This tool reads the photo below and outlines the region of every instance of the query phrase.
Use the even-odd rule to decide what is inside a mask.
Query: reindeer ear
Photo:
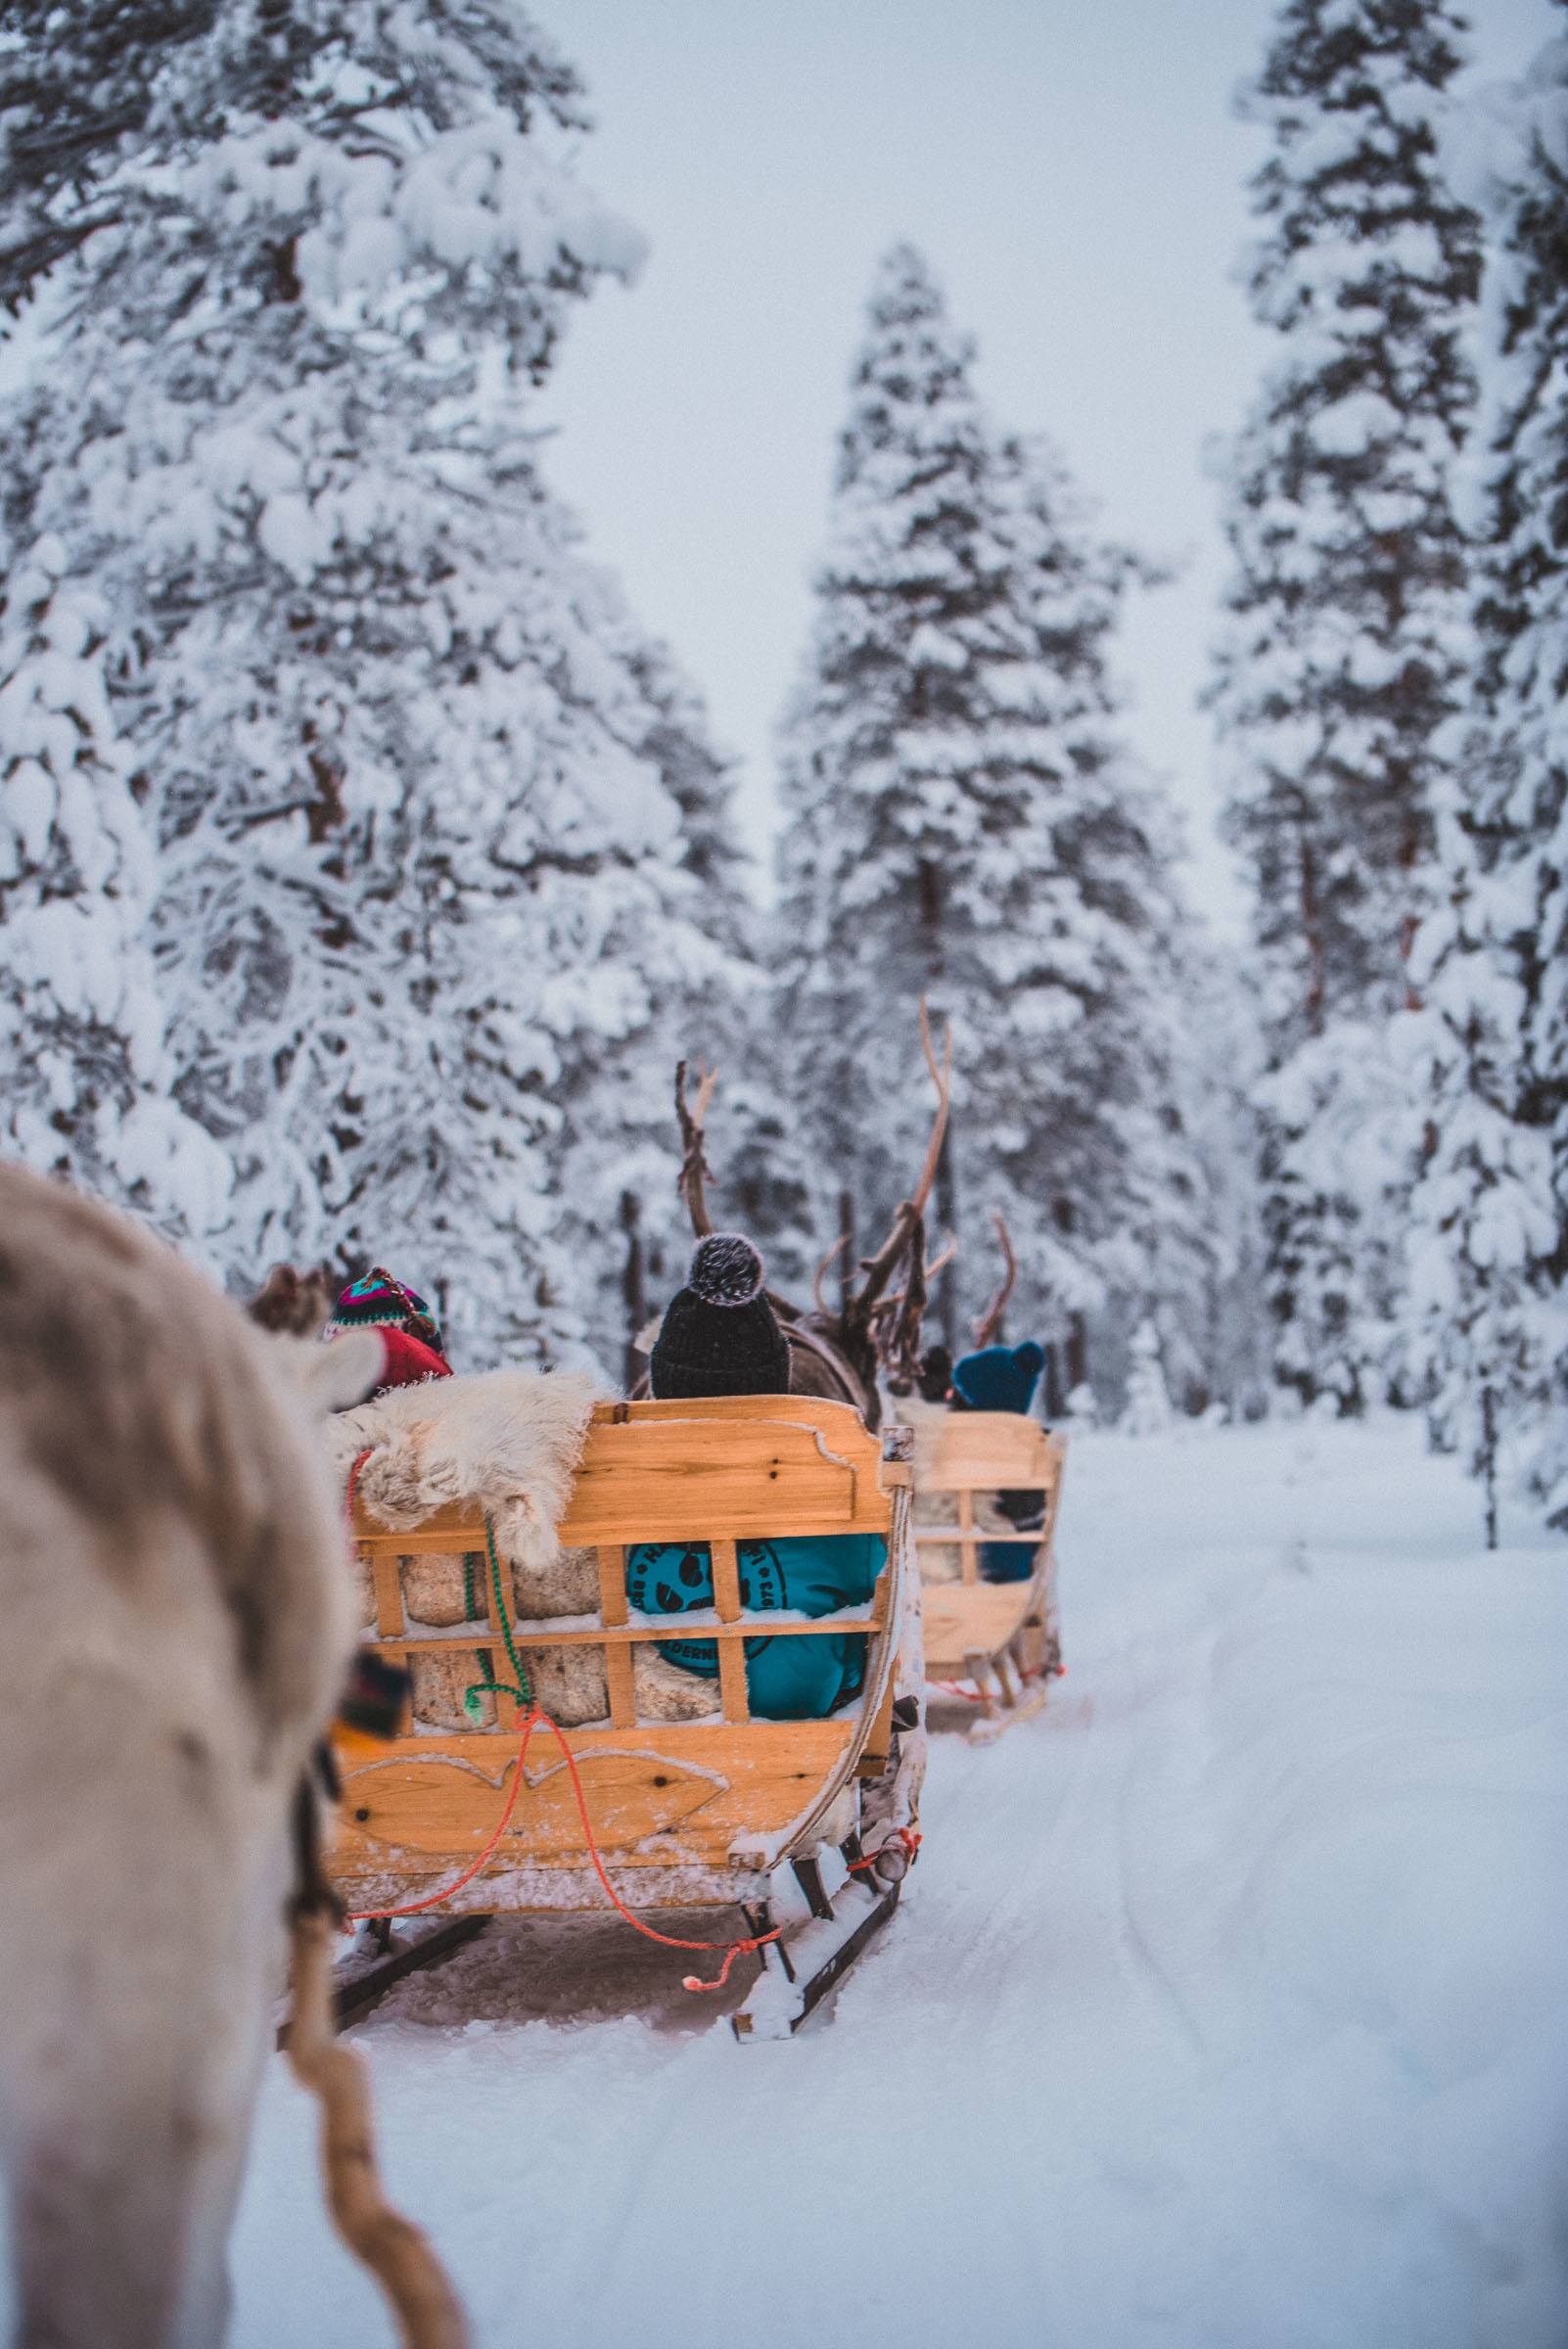
[[[363,1404],[382,1382],[386,1364],[386,1351],[380,1329],[373,1327],[346,1331],[329,1342],[277,1340],[273,1350],[311,1412],[322,1415]]]

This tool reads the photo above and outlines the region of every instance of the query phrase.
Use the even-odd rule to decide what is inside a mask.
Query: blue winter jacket
[[[749,1609],[788,1608],[815,1618],[868,1603],[887,1556],[884,1541],[874,1534],[741,1542],[736,1552],[742,1604]],[[754,1715],[768,1719],[820,1719],[859,1692],[865,1676],[866,1644],[864,1634],[749,1635],[744,1642],[749,1704]],[[711,1555],[707,1543],[638,1543],[626,1553],[626,1590],[630,1606],[646,1614],[675,1614],[714,1606]],[[709,1638],[662,1641],[659,1652],[675,1665],[710,1679],[717,1676],[717,1642]]]

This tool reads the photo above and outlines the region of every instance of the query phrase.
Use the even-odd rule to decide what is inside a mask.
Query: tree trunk
[[[839,1192],[838,1209],[839,1233],[842,1243],[839,1253],[840,1318],[847,1318],[855,1280],[855,1202],[853,1192],[846,1186]]]
[[[636,1342],[648,1319],[645,1251],[641,1228],[641,1207],[639,1197],[627,1190],[621,1198],[621,1223],[626,1235],[626,1252],[623,1279],[623,1292],[626,1310],[626,1334],[623,1360],[623,1385],[629,1393],[642,1377],[644,1361]]]
[[[947,1233],[957,1231],[956,1188],[953,1162],[953,1136],[950,1117],[945,1131],[938,1160],[934,1188],[939,1232],[932,1244],[935,1248],[944,1245]],[[959,1342],[955,1263],[948,1263],[938,1276],[936,1303],[938,1324],[943,1344],[955,1359],[962,1349]]]
[[[1076,1312],[1069,1316],[1066,1340],[1066,1381],[1069,1393],[1088,1383],[1087,1362],[1086,1328],[1083,1314]]]

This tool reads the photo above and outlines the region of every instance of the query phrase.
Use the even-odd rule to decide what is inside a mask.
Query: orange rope
[[[956,1681],[945,1680],[931,1680],[927,1684],[967,1702],[981,1704],[988,1700],[984,1695]],[[1019,1677],[1022,1683],[1027,1684],[1034,1680],[1042,1677],[1045,1667],[1020,1668]],[[1066,1665],[1058,1664],[1051,1669],[1050,1677],[1065,1678],[1067,1670]]]
[[[849,1873],[873,1869],[878,1859],[890,1843],[901,1844],[911,1865],[923,1840],[920,1830],[899,1826],[893,1831],[875,1853],[849,1864]]]
[[[553,1734],[563,1754],[582,1825],[587,1854],[599,1881],[615,1910],[636,1931],[666,1948],[692,1951],[726,1951],[720,1973],[710,1983],[688,1974],[682,1986],[692,1992],[715,1991],[724,1986],[736,1957],[755,1953],[780,1936],[783,1927],[729,1943],[669,1937],[645,1924],[621,1899],[606,1870],[595,1839],[576,1757],[559,1726],[534,1703],[525,1718],[513,1783],[497,1825],[482,1850],[458,1879],[422,1898],[393,1908],[348,1913],[347,1922],[392,1918],[415,1913],[451,1899],[475,1878],[495,1851],[510,1823],[523,1785],[526,1757],[534,1727],[541,1726]]]

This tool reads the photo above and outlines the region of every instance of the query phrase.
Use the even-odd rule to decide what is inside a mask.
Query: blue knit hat
[[[1045,1362],[1043,1347],[1032,1340],[1012,1349],[997,1344],[961,1358],[953,1367],[952,1384],[963,1404],[973,1409],[1027,1414]]]

